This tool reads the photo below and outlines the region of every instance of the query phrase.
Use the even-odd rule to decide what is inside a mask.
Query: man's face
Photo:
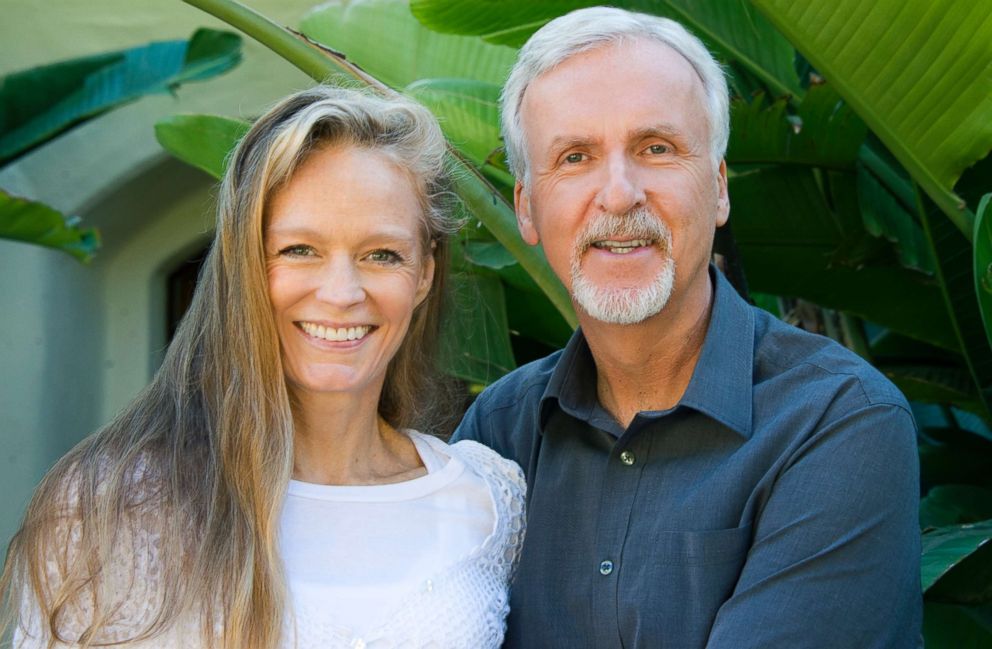
[[[529,176],[518,181],[515,197],[519,225],[523,238],[532,245],[541,241],[553,269],[565,284],[582,311],[596,320],[631,325],[653,316],[668,304],[677,309],[709,296],[707,267],[715,228],[726,222],[729,211],[724,164],[714,165],[709,148],[709,129],[705,115],[702,83],[688,61],[669,47],[653,41],[640,39],[624,44],[607,46],[574,56],[532,82],[523,96],[521,119],[529,165]]]

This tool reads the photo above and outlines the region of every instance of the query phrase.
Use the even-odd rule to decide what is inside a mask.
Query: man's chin
[[[670,295],[660,287],[618,288],[597,287],[581,284],[573,286],[573,298],[577,305],[591,318],[607,324],[630,325],[641,323],[662,311]]]
[[[605,323],[629,325],[640,323],[660,313],[670,299],[675,280],[675,262],[669,259],[665,266],[646,282],[639,286],[618,286],[592,281],[577,264],[573,264],[571,282],[572,297],[576,304],[592,318]]]

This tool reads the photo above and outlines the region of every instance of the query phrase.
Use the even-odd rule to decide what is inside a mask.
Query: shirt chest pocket
[[[629,536],[618,583],[620,627],[633,630],[632,634],[624,637],[625,646],[656,646],[659,638],[679,638],[683,643],[671,647],[703,647],[718,610],[733,592],[751,544],[751,525],[738,528],[698,531],[651,531],[634,543],[634,536]]]

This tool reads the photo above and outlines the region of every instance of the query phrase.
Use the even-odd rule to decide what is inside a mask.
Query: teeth
[[[336,342],[355,340],[362,338],[370,332],[372,327],[368,325],[344,328],[338,328],[326,327],[307,322],[301,322],[300,326],[309,335],[326,340]]]
[[[616,254],[626,254],[640,247],[645,247],[651,244],[653,240],[645,239],[639,239],[627,241],[617,241],[607,240],[594,242],[592,245],[597,248],[607,250]]]

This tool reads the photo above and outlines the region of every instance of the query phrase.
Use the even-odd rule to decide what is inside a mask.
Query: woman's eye
[[[571,153],[565,156],[564,161],[569,164],[576,164],[582,162],[585,158],[584,154],[580,153]]]
[[[648,151],[652,154],[658,155],[663,154],[670,152],[670,147],[666,145],[662,144],[653,144],[648,147]]]
[[[315,254],[314,249],[310,246],[302,244],[296,244],[287,246],[279,250],[279,255],[290,256],[311,256]]]
[[[403,261],[402,257],[395,251],[384,249],[379,249],[369,253],[367,257],[372,262],[380,264],[395,264]]]

